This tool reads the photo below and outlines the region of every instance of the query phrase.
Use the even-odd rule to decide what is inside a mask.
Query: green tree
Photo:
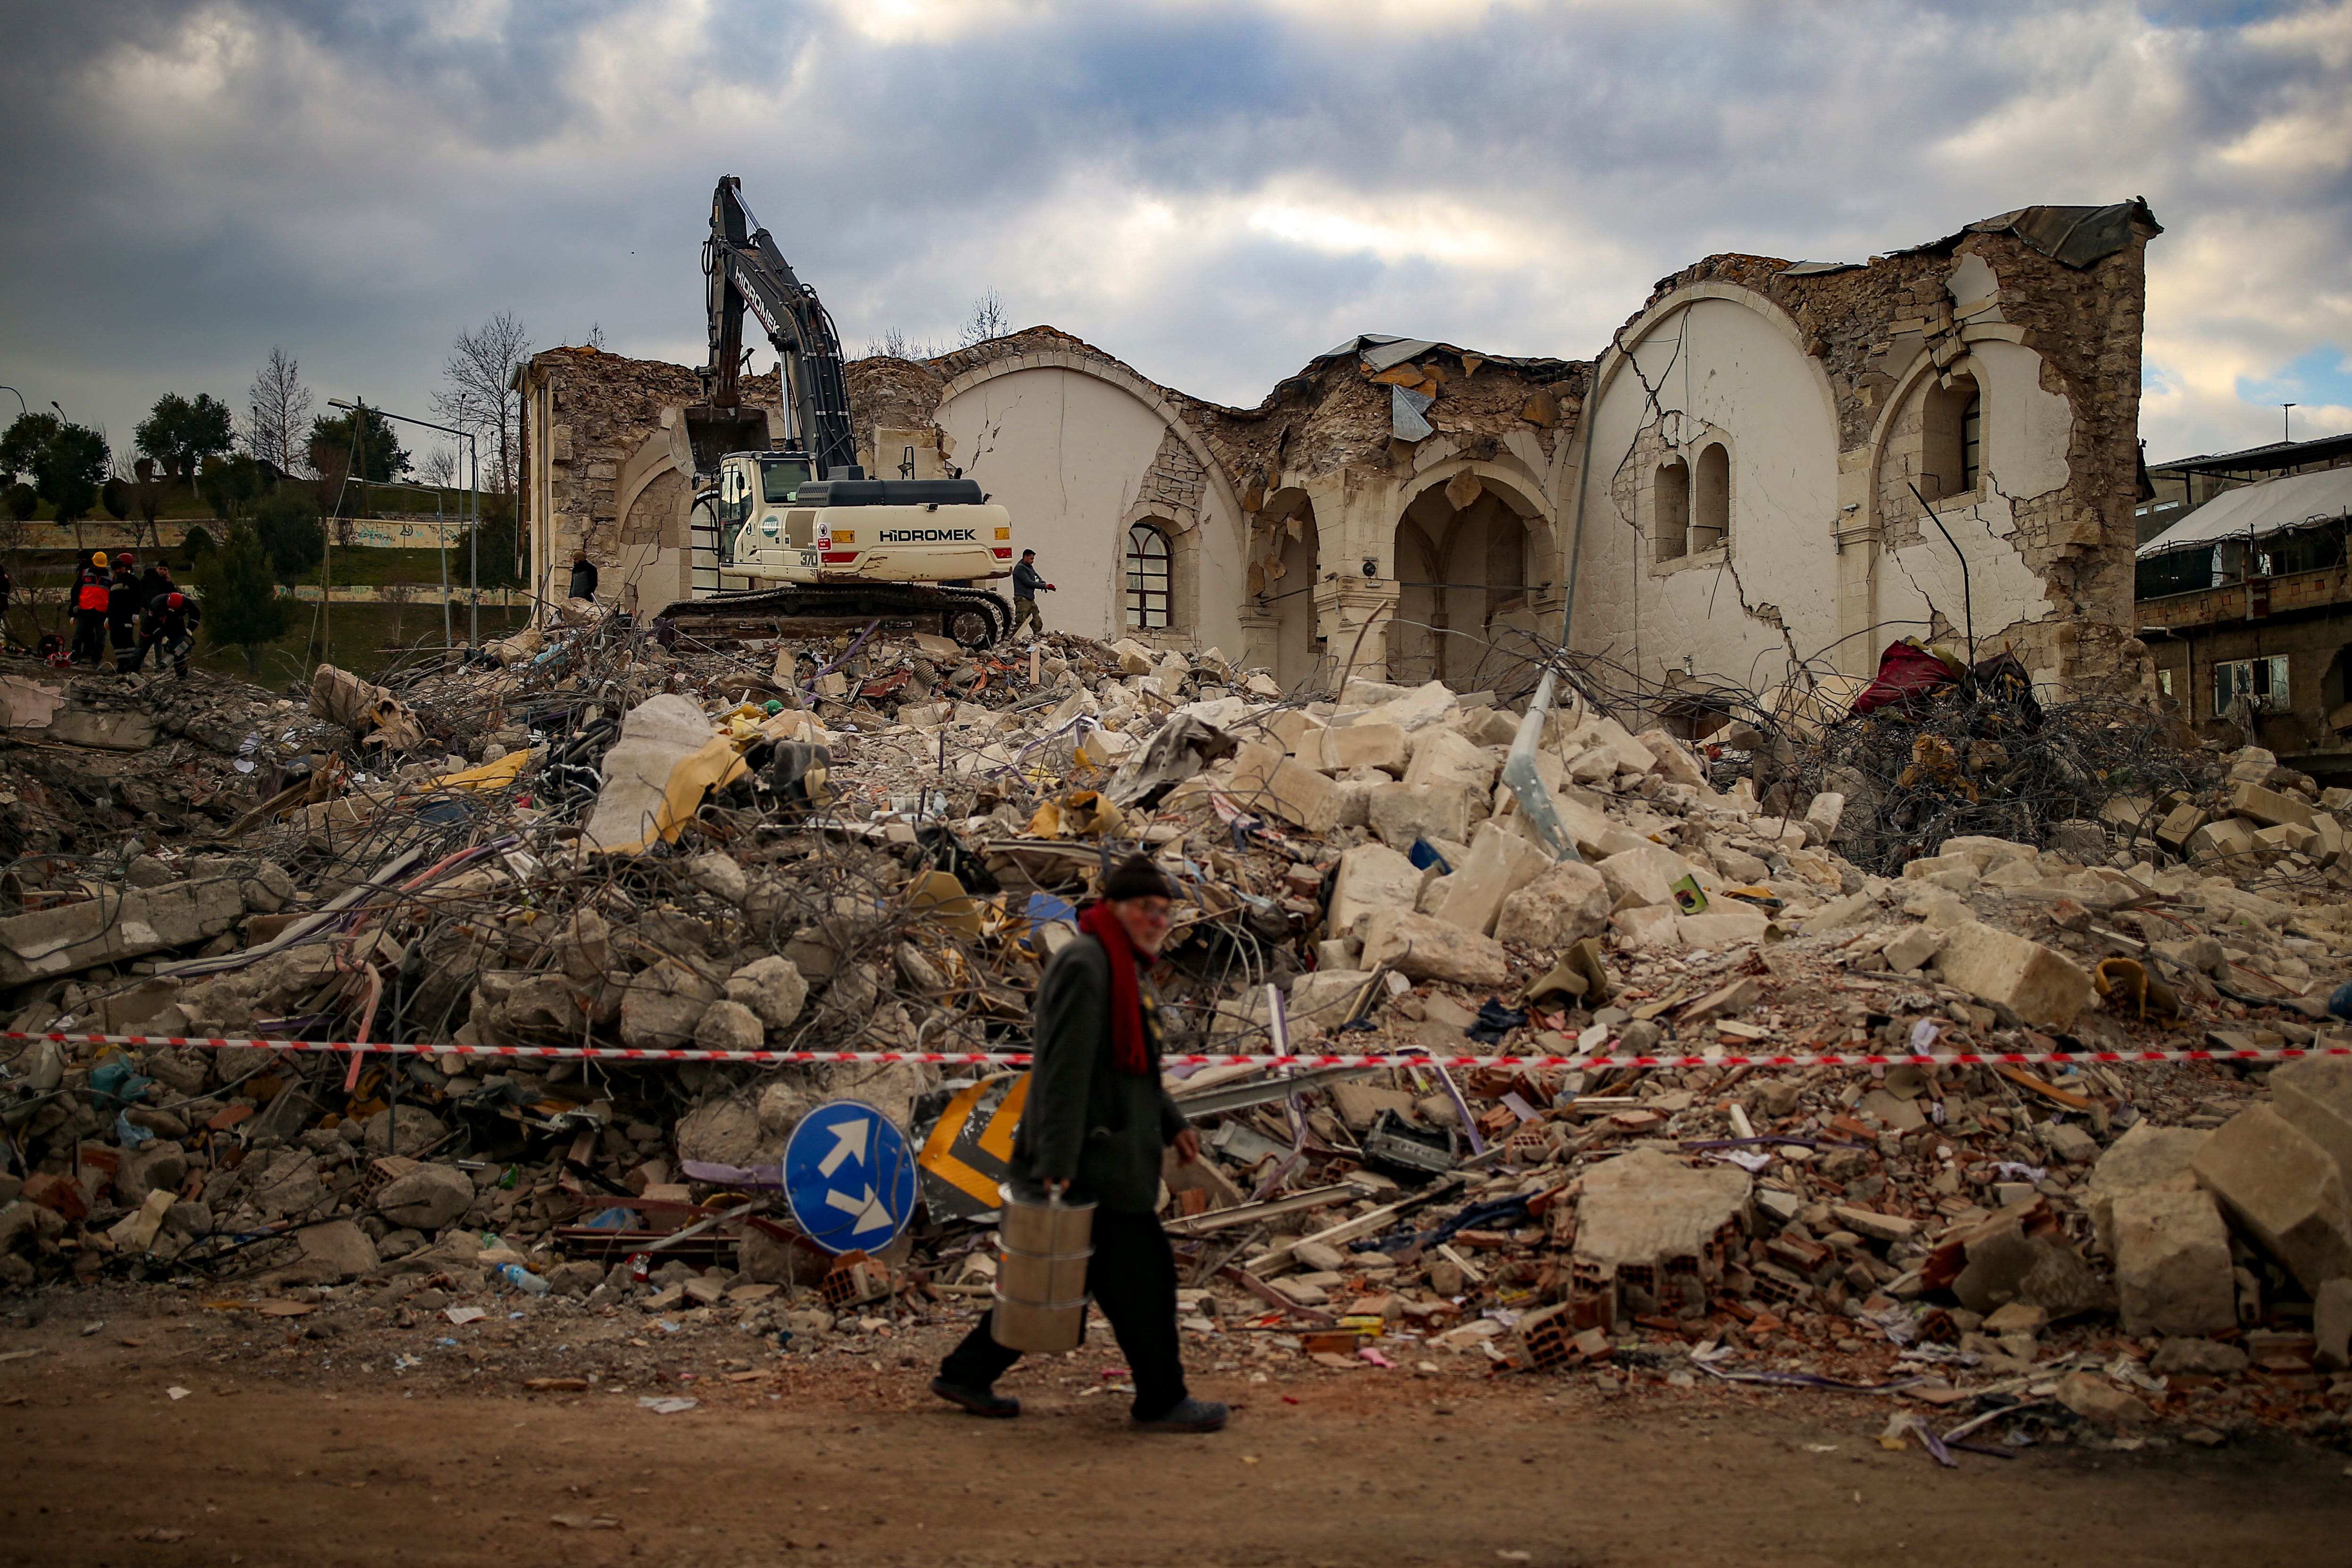
[[[262,499],[252,511],[253,528],[277,580],[291,587],[324,557],[325,537],[318,507],[309,497],[292,489],[281,489]]]
[[[4,492],[0,492],[0,507],[14,522],[21,523],[30,520],[37,507],[39,497],[32,486],[19,481],[8,485]]]
[[[234,444],[234,419],[228,405],[205,392],[191,400],[175,393],[166,393],[155,402],[149,417],[133,428],[136,448],[181,478],[192,482],[205,458],[230,451]]]
[[[393,425],[375,410],[366,409],[314,420],[310,439],[310,465],[323,478],[339,486],[343,476],[373,483],[391,482],[412,468],[411,455],[399,446]]]
[[[68,422],[62,424],[34,465],[35,478],[41,498],[51,505],[57,523],[68,526],[89,515],[110,467],[110,455],[105,438],[96,431]]]
[[[214,645],[241,649],[250,679],[259,681],[262,652],[287,631],[296,609],[293,601],[278,596],[263,546],[252,528],[240,524],[231,528],[226,545],[213,554],[197,573],[206,640]]]
[[[119,521],[129,520],[134,513],[130,483],[117,476],[108,477],[100,486],[100,503],[110,517]]]
[[[34,474],[40,456],[61,428],[61,421],[52,414],[26,413],[20,415],[0,437],[0,480],[11,485]]]
[[[183,550],[191,568],[214,553],[217,547],[211,536],[200,524],[189,528],[183,538]]]
[[[249,455],[240,454],[228,456],[211,455],[204,461],[197,490],[225,521],[234,522],[248,514],[255,503],[269,492],[275,482],[268,467]]]

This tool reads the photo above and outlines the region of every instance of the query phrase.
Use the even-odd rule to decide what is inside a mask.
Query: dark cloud
[[[299,355],[317,388],[423,409],[452,332],[505,308],[547,342],[577,340],[598,322],[621,351],[699,357],[697,252],[712,178],[730,172],[857,346],[888,328],[948,338],[982,289],[996,288],[1018,321],[1052,320],[1201,395],[1248,403],[1307,356],[1358,329],[1412,330],[1517,352],[1591,354],[1663,274],[1713,250],[1859,258],[2024,203],[2149,197],[2172,231],[2152,251],[2149,433],[2158,454],[2263,438],[2276,417],[2244,400],[2323,343],[2352,341],[2338,279],[2352,206],[2351,16],[2344,6],[1950,5],[1853,6],[1330,3],[1066,5],[740,0],[222,0],[200,5],[121,0],[107,6],[0,3],[0,206],[10,230],[0,314],[0,378],[123,434],[158,392],[209,390],[235,401],[273,342]]]

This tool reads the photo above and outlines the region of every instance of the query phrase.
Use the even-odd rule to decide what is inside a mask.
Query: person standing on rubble
[[[172,592],[175,587],[167,563],[159,558],[148,565],[140,579],[136,604],[143,612],[158,595]]]
[[[1055,955],[1038,985],[1030,1088],[1014,1137],[1008,1172],[1015,1196],[1033,1203],[1051,1195],[1095,1204],[1087,1289],[1112,1327],[1133,1377],[1132,1426],[1142,1432],[1212,1432],[1225,1426],[1228,1406],[1189,1396],[1178,1341],[1175,1256],[1155,1212],[1164,1152],[1171,1146],[1182,1165],[1200,1158],[1200,1140],[1160,1082],[1159,999],[1147,973],[1167,935],[1172,889],[1156,864],[1139,853],[1116,866],[1079,920],[1082,935]],[[941,1364],[931,1391],[977,1416],[1003,1418],[1019,1415],[1019,1401],[994,1393],[993,1383],[1021,1354],[997,1343],[986,1316]]]
[[[1015,618],[1008,636],[1017,638],[1024,626],[1034,625],[1037,636],[1045,632],[1035,597],[1038,591],[1057,591],[1056,585],[1045,581],[1034,565],[1036,551],[1031,549],[1024,550],[1013,574],[1013,589],[1015,606]]]
[[[127,550],[117,555],[110,587],[108,622],[117,673],[125,673],[137,639],[137,624],[140,610],[149,601],[141,597],[135,556]]]
[[[103,656],[110,600],[111,580],[105,553],[98,550],[77,574],[74,605],[74,632],[71,663],[96,666]]]

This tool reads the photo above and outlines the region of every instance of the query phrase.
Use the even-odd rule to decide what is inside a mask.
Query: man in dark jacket
[[[173,581],[168,565],[159,558],[148,565],[140,579],[136,603],[142,611],[159,596],[174,591],[176,585]]]
[[[141,598],[135,557],[128,551],[118,554],[110,581],[108,620],[117,672],[125,671],[137,640],[137,622],[141,609],[152,597]]]
[[[1045,631],[1035,597],[1039,591],[1056,591],[1055,585],[1045,581],[1034,565],[1036,552],[1033,549],[1024,550],[1013,574],[1013,587],[1015,607],[1015,618],[1009,635],[1017,637],[1024,626],[1034,625],[1041,637]]]
[[[1079,923],[1083,934],[1055,956],[1038,986],[1029,1092],[1016,1130],[1009,1167],[1014,1196],[1034,1203],[1053,1193],[1094,1205],[1087,1291],[1111,1324],[1134,1381],[1133,1425],[1140,1431],[1208,1432],[1223,1427],[1227,1406],[1191,1397],[1184,1383],[1178,1334],[1175,1259],[1155,1213],[1164,1152],[1171,1146],[1184,1165],[1199,1158],[1200,1140],[1160,1082],[1159,1001],[1146,972],[1167,934],[1171,887],[1150,859],[1138,855],[1116,866]],[[994,1393],[992,1385],[1021,1354],[998,1343],[985,1318],[942,1364],[931,1391],[977,1416],[1017,1416],[1019,1402]]]

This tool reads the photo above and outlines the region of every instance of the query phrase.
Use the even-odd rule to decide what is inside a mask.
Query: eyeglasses
[[[1138,900],[1129,905],[1135,916],[1149,922],[1165,924],[1170,920],[1172,911],[1171,906],[1164,901],[1153,900]]]

